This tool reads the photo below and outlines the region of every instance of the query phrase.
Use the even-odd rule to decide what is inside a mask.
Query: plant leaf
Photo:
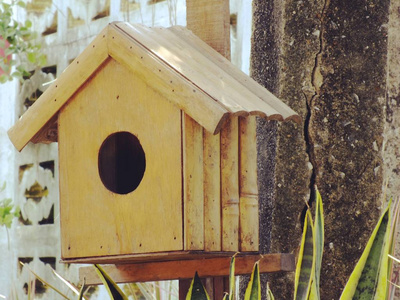
[[[274,295],[273,297],[272,290],[271,292],[268,282],[267,285],[267,292],[266,290],[267,296],[267,300],[275,300]]]
[[[79,292],[78,299],[78,300],[82,300],[84,299],[85,283],[85,279],[84,281]]]
[[[311,285],[313,281],[314,274],[315,268],[315,251],[314,236],[313,238],[314,232],[311,214],[309,210],[307,210],[306,215],[304,222],[303,232],[299,254],[297,263],[296,267],[295,280],[295,289],[294,293],[295,297],[294,299],[299,300],[308,299],[310,293]]]
[[[49,266],[48,267],[57,278],[62,281],[65,285],[77,295],[79,296],[82,290],[82,288],[80,292],[73,284],[72,284],[55,271],[54,269]],[[84,299],[86,299],[85,297]]]
[[[46,281],[33,271],[29,266],[24,264],[21,261],[20,263],[21,265],[26,267],[36,278],[44,284],[52,289],[64,298],[66,299],[70,299],[68,297],[55,287]],[[28,292],[29,290],[30,283],[28,286]],[[30,299],[29,296],[28,299]]]
[[[197,272],[196,271],[194,278],[193,278],[188,292],[186,296],[186,300],[210,300],[210,299],[199,277]]]
[[[393,207],[392,216],[390,239],[389,258],[391,258],[400,263],[397,259],[390,255],[394,253],[395,245],[396,245],[398,225],[399,221],[400,205],[400,198],[397,198],[397,199],[394,203]],[[395,275],[393,269],[393,261],[389,259],[388,272],[388,278],[391,284],[388,284],[388,289],[386,297],[386,299],[394,299],[395,289],[395,285],[391,282],[396,281]]]
[[[323,205],[321,196],[317,188],[315,191],[316,199],[315,198],[316,207],[315,211],[314,232],[315,254],[315,269],[313,273],[314,277],[311,288],[309,299],[312,300],[320,300],[320,275],[321,271],[322,259],[324,247],[324,224]]]
[[[374,299],[374,298],[378,281],[386,289],[387,280],[383,283],[379,277],[379,270],[381,269],[381,265],[383,262],[383,272],[387,274],[387,262],[388,258],[385,247],[388,242],[387,238],[390,236],[387,233],[390,223],[389,209],[390,203],[380,218],[372,233],[370,238],[363,252],[350,277],[343,291],[340,300],[361,299]]]
[[[114,300],[128,300],[128,299],[117,285],[111,278],[104,270],[100,265],[96,264],[94,266],[97,273],[107,290],[111,299]]]
[[[230,264],[229,282],[229,300],[232,300],[234,296],[235,284],[235,256],[236,255],[232,256]]]
[[[244,300],[261,300],[261,292],[260,277],[259,266],[259,262],[256,262],[254,265],[250,280],[248,285],[246,289],[245,296]]]

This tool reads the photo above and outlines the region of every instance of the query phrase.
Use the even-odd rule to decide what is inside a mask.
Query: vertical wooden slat
[[[204,247],[205,251],[221,251],[221,207],[220,196],[221,192],[220,185],[220,135],[213,135],[205,130],[203,130],[203,144],[204,174],[204,243],[205,243]]]
[[[183,116],[183,134],[184,138],[183,147],[183,161],[184,169],[183,173],[184,181],[184,250],[204,250],[204,203],[203,180],[203,128],[185,113]]]
[[[205,250],[210,251],[217,251],[224,250],[222,246],[221,201],[221,165],[220,148],[221,135],[213,136],[204,130],[203,134],[204,138],[203,144],[204,174],[204,236]],[[187,24],[187,28],[228,59],[230,59],[230,21],[229,0],[186,0]],[[214,283],[214,288],[221,296],[223,289]],[[218,283],[222,280],[215,279]]]
[[[223,129],[221,131],[221,187],[222,221],[222,251],[239,251],[239,169],[239,157],[238,153],[239,147],[239,142],[238,138],[239,132],[239,125],[237,117],[230,117]]]
[[[210,251],[222,251],[221,197],[220,140],[220,135],[214,136],[204,130],[204,139],[203,143],[204,157],[204,236],[205,250]],[[230,60],[230,23],[229,0],[220,0],[216,1],[204,0],[186,0],[187,14],[187,28],[220,53]]]
[[[240,198],[239,202],[240,212],[240,251],[258,251],[259,230],[258,199],[257,172],[257,158],[256,135],[256,116],[251,116],[245,118],[239,117],[240,163],[240,174],[239,178],[240,186]]]

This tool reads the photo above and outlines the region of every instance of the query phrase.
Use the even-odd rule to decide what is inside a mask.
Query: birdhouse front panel
[[[59,129],[60,190],[61,206],[62,258],[71,258],[182,250],[182,191],[181,110],[170,103],[132,72],[114,60],[109,58],[79,90],[60,111],[58,123]]]

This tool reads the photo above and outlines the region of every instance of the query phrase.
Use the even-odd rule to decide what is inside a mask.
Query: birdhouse
[[[179,259],[199,255],[217,255],[233,251],[258,252],[258,212],[256,170],[255,116],[276,120],[300,119],[296,113],[185,28],[181,27],[152,28],[124,23],[113,23],[107,26],[25,113],[9,131],[9,137],[20,152],[28,142],[41,143],[58,142],[59,152],[60,212],[62,257],[64,261],[99,262],[134,261]]]

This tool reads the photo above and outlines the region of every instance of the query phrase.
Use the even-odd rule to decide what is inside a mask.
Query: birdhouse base
[[[210,255],[189,253],[186,259],[182,260],[156,261],[129,263],[118,263],[118,260],[113,264],[102,266],[115,282],[120,283],[155,281],[181,279],[188,279],[192,278],[197,270],[200,277],[208,277],[229,276],[230,261],[233,254],[222,254],[219,256],[210,257]],[[259,267],[260,273],[287,272],[291,272],[295,270],[295,262],[294,255],[281,253],[273,254],[248,254],[240,253],[236,255],[235,264],[235,275],[242,275],[251,273],[255,262],[259,261]],[[80,281],[88,285],[102,284],[93,266],[80,268]]]
[[[202,259],[218,257],[231,257],[237,252],[227,251],[220,251],[216,252],[208,251],[179,251],[161,252],[153,253],[133,254],[121,255],[99,256],[92,257],[74,258],[63,258],[62,262],[66,263],[97,264],[115,264],[138,263],[146,262],[167,261],[189,260],[196,259]],[[241,254],[246,255],[254,255],[261,256],[256,252],[241,252]]]

